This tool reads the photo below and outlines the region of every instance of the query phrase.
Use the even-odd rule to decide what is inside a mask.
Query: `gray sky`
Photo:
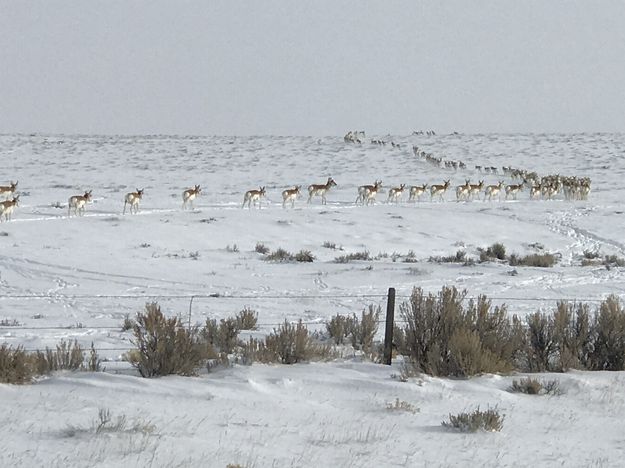
[[[0,0],[0,132],[218,134],[341,135],[350,129],[362,129],[371,134],[402,133],[431,128],[441,132],[538,132],[625,131],[625,1],[595,1],[443,1],[237,0],[213,1],[156,0],[59,1]]]

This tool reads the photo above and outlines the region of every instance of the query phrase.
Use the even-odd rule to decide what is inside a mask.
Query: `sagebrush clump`
[[[459,291],[454,287],[444,287],[438,295],[426,294],[419,288],[414,289],[409,301],[400,305],[400,315],[406,323],[403,332],[400,353],[405,355],[423,372],[433,375],[466,377],[485,372],[506,372],[514,369],[516,355],[521,346],[523,335],[521,324],[516,320],[508,320],[506,306],[492,307],[491,302],[483,295],[465,305],[466,291]]]
[[[134,344],[138,348],[128,354],[129,361],[139,372],[142,377],[150,377],[174,374],[185,375],[195,375],[196,371],[209,356],[211,350],[201,339],[197,328],[186,329],[178,317],[166,318],[157,303],[147,303],[144,312],[137,313],[133,331],[135,337]]]
[[[462,432],[476,432],[480,430],[491,432],[499,432],[503,427],[504,416],[502,416],[496,408],[490,408],[483,412],[479,407],[471,412],[463,412],[456,415],[449,414],[449,420],[441,423],[445,427],[456,429]]]

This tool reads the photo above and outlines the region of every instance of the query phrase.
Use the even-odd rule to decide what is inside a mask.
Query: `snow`
[[[621,424],[625,411],[624,373],[577,372],[539,377],[560,379],[563,396],[535,397],[507,392],[514,376],[484,376],[462,381],[424,377],[404,383],[390,377],[399,369],[359,361],[357,357],[326,363],[285,366],[236,366],[191,378],[139,379],[120,358],[131,345],[131,333],[120,331],[124,317],[140,310],[146,301],[157,300],[167,312],[197,323],[233,315],[246,305],[258,311],[262,334],[287,318],[320,324],[336,313],[357,313],[370,303],[384,305],[387,287],[395,287],[401,302],[416,285],[432,292],[447,284],[467,289],[470,295],[486,294],[518,315],[553,306],[559,298],[574,298],[596,302],[611,293],[624,297],[622,268],[580,267],[585,249],[624,256],[622,196],[624,134],[547,135],[463,135],[407,136],[367,135],[401,144],[401,148],[346,144],[341,137],[235,137],[0,135],[0,157],[6,169],[0,184],[19,179],[20,204],[12,221],[0,225],[0,320],[17,321],[21,326],[0,326],[2,342],[34,349],[55,345],[62,339],[76,339],[87,347],[92,341],[105,361],[106,373],[59,373],[28,387],[0,385],[1,466],[219,466],[234,463],[252,466],[619,466],[625,447]],[[445,202],[406,203],[386,204],[390,186],[440,183],[450,177],[452,188],[470,178],[491,184],[508,177],[476,173],[475,164],[518,167],[546,174],[589,176],[593,181],[589,201],[530,201],[527,190],[516,201],[455,203],[453,190],[447,193]],[[470,257],[493,242],[502,242],[509,252],[532,253],[536,242],[562,258],[554,268],[513,267],[495,262],[468,266],[427,262],[429,256],[450,255],[463,248]],[[450,414],[477,407],[497,406],[505,416],[502,433],[458,434],[439,425]],[[89,430],[101,407],[132,421],[146,420],[155,427],[150,435],[131,431],[93,435]],[[293,209],[282,209],[281,190],[299,184],[324,183],[330,175],[338,182],[322,207],[318,198],[307,206],[305,192]],[[295,252],[307,248],[317,257],[314,263],[273,264],[254,251],[257,242]],[[434,168],[412,154],[412,144],[446,159],[463,159],[468,170]],[[382,178],[384,190],[374,206],[355,206],[357,187]],[[67,198],[92,188],[94,199],[83,217],[67,217]],[[268,190],[261,209],[240,209],[245,191],[263,186]],[[125,193],[145,188],[138,215],[121,215]],[[181,210],[183,191],[197,183],[203,188],[193,210]],[[334,257],[366,250],[378,260],[335,263]],[[419,407],[418,413],[389,412],[385,407],[398,398]],[[392,261],[394,251],[405,256],[411,249],[419,262]],[[321,247],[325,241],[336,243],[343,251]],[[67,427],[79,428],[71,437]]]

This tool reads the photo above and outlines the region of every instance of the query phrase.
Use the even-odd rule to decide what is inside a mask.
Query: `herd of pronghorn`
[[[522,179],[521,183],[507,184],[502,181],[492,185],[485,185],[484,180],[472,184],[468,178],[464,184],[455,187],[456,201],[470,201],[483,196],[483,200],[500,199],[504,193],[506,200],[510,197],[516,200],[518,193],[528,187],[530,199],[550,199],[562,192],[567,200],[586,200],[590,191],[590,179],[573,177],[551,176],[542,177],[537,181],[531,174],[521,171],[519,174]],[[420,201],[422,196],[429,193],[430,199],[444,201],[444,196],[450,187],[449,179],[440,184],[425,184],[408,187],[404,184],[392,187],[388,191],[387,203],[399,203],[405,192],[409,192],[408,202]],[[15,208],[20,203],[17,191],[18,182],[12,182],[7,186],[0,186],[0,197],[5,196],[5,201],[0,202],[0,220],[10,221]],[[382,192],[382,180],[376,180],[374,184],[358,186],[356,204],[370,205],[375,203],[377,195]],[[73,195],[68,200],[68,217],[73,214],[80,217],[84,214],[86,205],[92,198],[92,190],[88,190],[81,195]],[[314,197],[320,197],[322,205],[327,203],[326,194],[338,184],[330,176],[324,184],[312,184],[308,186],[308,203],[311,203]],[[139,205],[143,197],[144,188],[124,195],[123,215],[128,210],[131,214],[139,212]],[[261,200],[267,196],[265,186],[245,192],[242,207],[261,206]],[[200,184],[182,191],[182,209],[189,207],[194,208],[193,202],[202,192]],[[297,199],[301,196],[301,184],[282,191],[282,205],[285,209],[289,203],[292,209]]]
[[[472,184],[470,179],[465,179],[465,183],[455,187],[456,201],[470,201],[483,197],[484,201],[501,198],[505,193],[505,199],[512,197],[515,201],[519,192],[529,188],[529,200],[545,199],[550,200],[561,193],[566,200],[586,200],[591,190],[591,180],[587,177],[552,175],[540,177],[534,172],[503,166],[501,173],[519,181],[519,183],[506,184],[500,180],[497,184],[488,185],[482,180]],[[436,200],[444,201],[444,196],[450,188],[450,180],[446,179],[442,184],[424,184],[407,187],[403,184],[391,187],[388,191],[387,203],[399,203],[403,197],[405,192],[409,192],[408,202],[421,201],[421,197],[429,193],[431,201]],[[0,221],[9,221],[20,198],[17,192],[18,182],[12,182],[7,186],[0,186],[0,198],[4,197],[5,201],[0,201]],[[373,184],[358,186],[355,204],[370,205],[375,203],[377,195],[383,191],[382,180],[376,180]],[[466,164],[461,161],[451,161],[442,159],[413,146],[414,155],[437,167],[449,169],[466,169]],[[83,216],[87,204],[92,198],[92,190],[88,190],[81,195],[73,195],[68,200],[68,215]],[[327,203],[326,194],[338,184],[330,176],[324,184],[312,184],[308,186],[308,203],[311,203],[314,197],[320,197],[322,205]],[[127,193],[124,197],[123,215],[127,210],[132,214],[137,213],[144,193],[143,188]],[[266,188],[262,187],[245,192],[242,207],[261,206],[262,199],[266,197]],[[194,208],[193,202],[202,192],[200,184],[182,191],[182,209],[189,207]],[[301,196],[301,184],[282,191],[282,205],[285,209],[289,203],[292,209],[297,199]],[[351,131],[344,138],[345,142],[360,143],[365,133],[360,131]],[[478,173],[499,174],[498,168],[493,166],[474,166]],[[371,140],[372,144],[386,144],[381,140]],[[393,143],[393,147],[400,148],[399,144]]]

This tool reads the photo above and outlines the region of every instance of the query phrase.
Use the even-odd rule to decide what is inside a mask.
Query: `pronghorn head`
[[[144,192],[144,189],[136,189],[136,196],[140,199],[141,199]]]
[[[403,183],[399,185],[401,186],[399,187],[400,191],[403,191],[405,188],[405,184]]]
[[[15,191],[18,185],[18,181],[17,180],[14,184],[12,181],[10,183],[11,191]]]
[[[201,191],[200,185],[195,185],[193,191],[195,194],[199,194]]]
[[[337,185],[333,178],[331,177],[329,177],[327,183],[327,185],[331,187],[332,186],[337,186]]]
[[[86,191],[83,196],[84,197],[86,201],[90,201],[92,197],[92,190],[88,190],[90,191]]]
[[[470,186],[470,179],[465,179],[465,185],[466,187]]]
[[[422,186],[423,190],[426,190],[428,188],[428,184],[426,183],[425,182]]]
[[[264,196],[266,195],[266,191],[265,186],[261,186],[263,187],[259,187],[259,192],[260,196]]]
[[[450,180],[446,180],[443,185],[445,188],[446,189],[448,188],[450,184]]]
[[[20,196],[18,195],[14,197],[11,202],[13,206],[19,206],[19,200]]]
[[[301,186],[302,185],[296,185],[294,188],[294,192],[298,195],[300,194]]]

